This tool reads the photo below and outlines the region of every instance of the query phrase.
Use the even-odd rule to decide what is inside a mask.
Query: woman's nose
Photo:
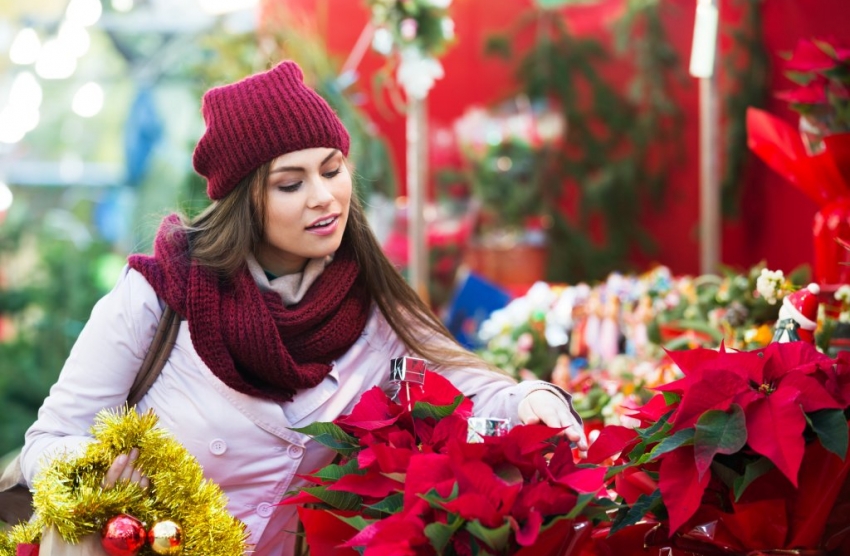
[[[334,195],[326,183],[320,179],[316,179],[311,185],[310,203],[314,206],[323,206],[331,203],[334,199]]]

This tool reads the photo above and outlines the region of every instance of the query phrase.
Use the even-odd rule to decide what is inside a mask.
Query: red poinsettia
[[[326,554],[352,554],[353,548],[365,555],[475,554],[521,554],[524,546],[537,554],[569,554],[564,547],[579,547],[590,531],[575,520],[583,511],[605,504],[598,499],[604,488],[606,468],[593,465],[576,465],[569,444],[552,442],[559,430],[539,425],[517,426],[501,437],[485,437],[481,443],[467,443],[467,418],[472,415],[472,403],[439,374],[427,372],[424,387],[402,388],[398,403],[377,387],[365,393],[352,412],[331,423],[316,423],[300,430],[343,455],[341,462],[319,470],[306,477],[314,484],[293,495],[286,503],[310,504],[320,509],[299,508],[308,543]],[[342,528],[332,528],[332,519],[345,523]]]
[[[821,116],[828,115],[830,124],[836,131],[847,131],[850,123],[850,49],[835,39],[800,39],[785,66],[785,75],[792,81],[797,84],[796,88],[777,93],[777,97],[789,102],[792,108],[804,115],[815,114]]]
[[[835,360],[822,354],[806,342],[774,343],[763,349],[750,352],[698,349],[670,354],[686,377],[657,389],[663,392],[634,415],[643,423],[637,430],[608,426],[587,454],[592,462],[617,457],[615,488],[629,508],[621,511],[612,529],[613,533],[648,516],[655,516],[679,541],[708,542],[745,551],[760,549],[815,548],[824,543],[827,520],[850,471],[848,452],[848,421],[845,412],[850,406],[850,356],[843,354]],[[711,539],[703,536],[710,529]]]

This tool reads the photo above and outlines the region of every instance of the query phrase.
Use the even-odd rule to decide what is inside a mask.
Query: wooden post
[[[721,259],[720,176],[719,139],[719,97],[716,73],[717,30],[719,23],[719,11],[718,0],[697,0],[696,14],[690,68],[691,75],[699,78],[700,172],[700,273],[705,274],[718,272]]]
[[[425,303],[429,304],[428,283],[428,264],[427,247],[424,212],[425,208],[425,191],[428,173],[427,162],[427,142],[426,97],[421,99],[409,94],[407,107],[406,132],[407,193],[408,231],[408,259],[409,281],[411,286]]]

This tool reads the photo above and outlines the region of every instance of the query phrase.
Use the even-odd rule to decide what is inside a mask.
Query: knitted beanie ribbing
[[[323,98],[303,82],[303,74],[298,65],[290,61],[285,61],[268,71],[256,74],[234,83],[210,89],[203,97],[201,110],[207,127],[193,152],[193,164],[196,171],[207,179],[207,194],[213,200],[222,199],[236,187],[240,181],[261,165],[283,154],[309,148],[325,147],[338,149],[347,157],[350,143],[349,134],[336,114]]]

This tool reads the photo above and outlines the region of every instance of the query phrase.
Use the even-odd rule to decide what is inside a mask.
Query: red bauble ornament
[[[146,541],[146,533],[142,522],[132,516],[124,514],[120,514],[108,520],[101,531],[101,543],[106,553],[110,556],[135,556],[144,545]]]

